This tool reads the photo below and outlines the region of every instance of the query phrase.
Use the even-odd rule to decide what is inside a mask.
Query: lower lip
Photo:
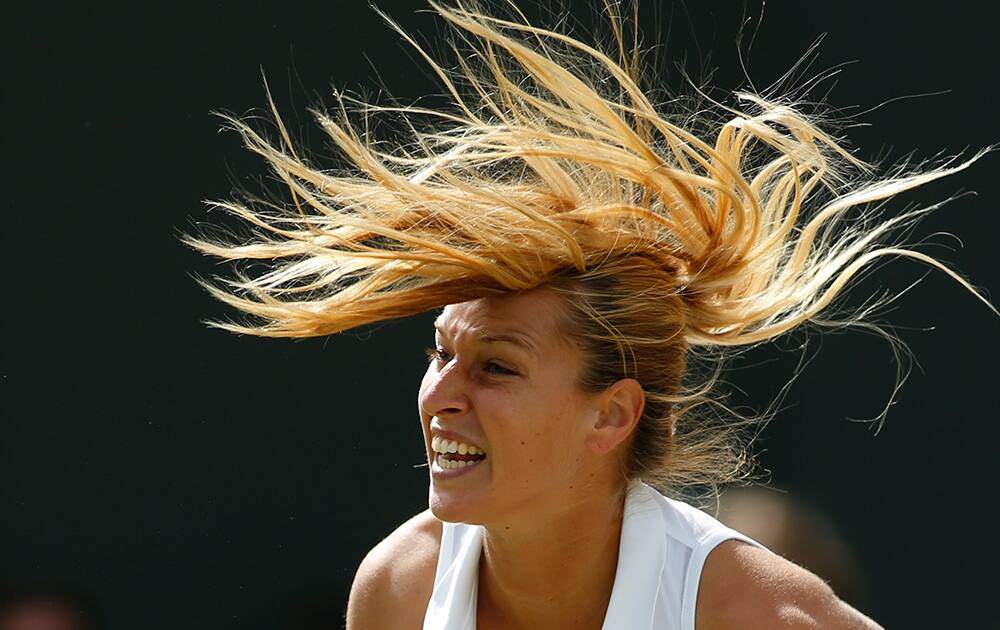
[[[476,469],[482,466],[486,459],[479,460],[459,468],[444,468],[439,465],[438,461],[439,455],[435,452],[431,465],[431,470],[432,474],[435,478],[448,479],[467,474]]]

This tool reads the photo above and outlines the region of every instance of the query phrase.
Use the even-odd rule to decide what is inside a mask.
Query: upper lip
[[[477,447],[482,448],[479,443],[458,433],[452,431],[431,427],[430,432],[432,437],[439,437],[446,440],[454,441]]]

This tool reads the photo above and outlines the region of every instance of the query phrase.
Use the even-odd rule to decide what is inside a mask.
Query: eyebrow
[[[519,346],[528,351],[534,353],[535,349],[534,345],[525,337],[503,334],[483,334],[478,337],[478,341],[482,343],[510,343]]]
[[[475,338],[477,342],[484,343],[509,343],[520,347],[533,354],[537,354],[537,350],[535,346],[528,337],[520,335],[501,333],[484,333]],[[434,324],[435,329],[442,334],[446,334],[439,326],[436,320]]]

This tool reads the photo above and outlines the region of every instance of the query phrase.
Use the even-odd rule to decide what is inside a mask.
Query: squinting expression
[[[431,474],[429,502],[432,511],[440,520],[481,524],[534,511],[579,481],[588,453],[583,439],[599,414],[590,397],[576,387],[576,377],[583,364],[581,355],[558,330],[557,324],[562,302],[557,295],[543,288],[525,292],[478,299],[446,307],[435,323],[437,346],[429,351],[430,362],[420,388],[419,405]]]

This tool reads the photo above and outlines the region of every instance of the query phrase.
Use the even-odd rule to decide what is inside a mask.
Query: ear
[[[602,454],[610,452],[630,436],[641,418],[645,400],[642,386],[634,379],[628,378],[617,381],[598,397],[599,414],[585,441],[592,452]]]

